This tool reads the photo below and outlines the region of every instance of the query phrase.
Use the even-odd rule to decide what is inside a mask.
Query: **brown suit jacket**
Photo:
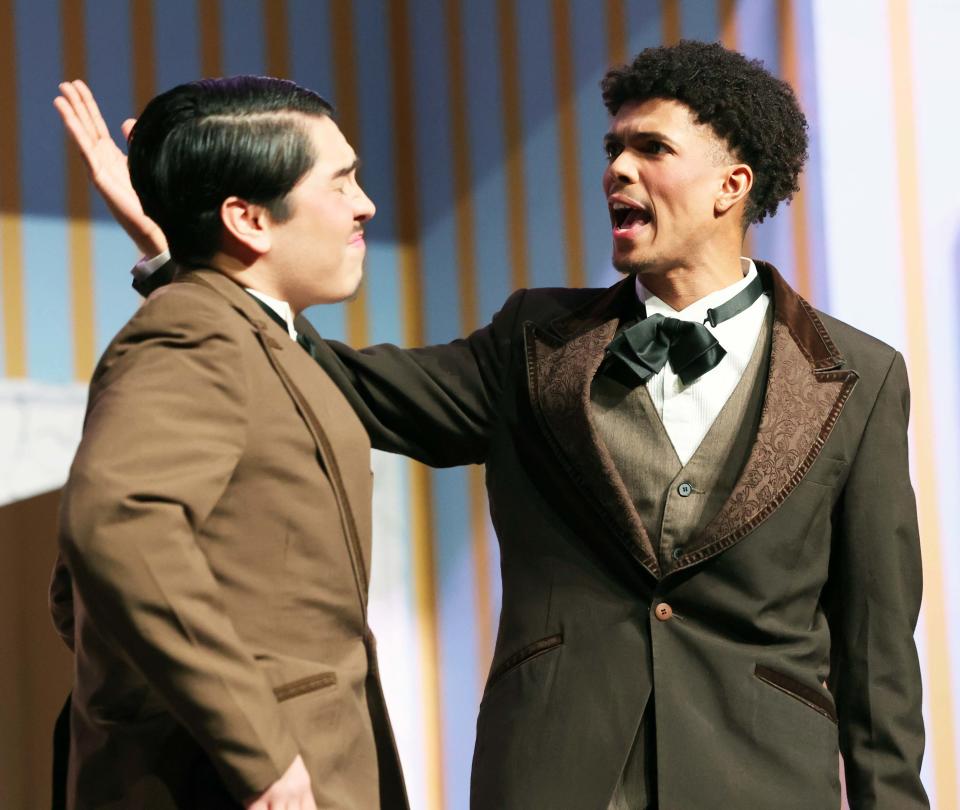
[[[903,359],[891,347],[813,309],[768,264],[757,263],[775,307],[769,366],[759,427],[733,490],[703,530],[662,562],[590,417],[590,383],[620,320],[636,311],[632,277],[608,290],[527,290],[514,294],[490,325],[452,344],[409,350],[382,345],[359,352],[337,343],[324,348],[318,359],[357,410],[376,447],[416,457],[435,466],[484,462],[493,522],[501,545],[503,603],[495,654],[478,719],[471,794],[475,810],[603,810],[608,803],[650,695],[655,693],[658,806],[667,809],[720,807],[804,810],[839,807],[838,749],[843,753],[852,810],[918,810],[929,806],[919,776],[923,745],[919,668],[913,637],[922,592],[918,532],[907,458],[908,387]]]
[[[167,808],[228,807],[261,791],[281,775],[299,752],[309,771],[319,808],[406,808],[400,768],[380,690],[374,644],[366,619],[371,530],[371,482],[368,438],[346,401],[308,355],[243,290],[215,271],[196,271],[152,295],[109,346],[94,373],[83,437],[63,493],[60,540],[63,561],[55,573],[52,603],[55,622],[76,653],[68,794],[73,808]]]

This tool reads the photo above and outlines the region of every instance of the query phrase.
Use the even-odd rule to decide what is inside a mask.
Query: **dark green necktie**
[[[285,320],[271,307],[263,301],[255,296],[251,296],[260,306],[266,314],[284,330],[289,335],[289,327]],[[315,358],[315,351],[314,342],[305,334],[298,330],[296,342],[313,357]]]
[[[707,310],[707,316],[702,324],[654,314],[622,330],[607,347],[600,372],[631,388],[644,383],[663,368],[667,361],[686,386],[717,365],[727,353],[704,324],[708,322],[714,326],[731,318],[750,307],[763,292],[762,280],[757,276],[742,290],[722,305]]]

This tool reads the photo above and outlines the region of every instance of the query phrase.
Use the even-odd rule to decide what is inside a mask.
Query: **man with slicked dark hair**
[[[357,182],[357,158],[321,97],[286,80],[239,76],[180,85],[149,102],[130,135],[129,173],[139,200],[181,266],[177,279],[150,297],[108,346],[94,373],[83,435],[62,498],[60,547],[51,594],[55,624],[75,654],[66,799],[68,808],[311,810],[321,808],[394,810],[407,807],[400,767],[380,687],[374,641],[366,622],[371,520],[370,442],[341,392],[311,358],[318,337],[298,314],[309,305],[339,301],[353,295],[361,280],[365,249],[362,229],[375,210]],[[64,84],[57,104],[85,148],[95,142],[94,117],[77,115],[93,99],[82,84]]]
[[[929,806],[919,775],[924,743],[918,659],[913,638],[921,597],[920,545],[907,459],[908,387],[904,360],[896,350],[813,308],[769,264],[741,256],[745,232],[795,193],[807,150],[806,123],[792,91],[759,63],[715,44],[683,42],[642,51],[632,63],[608,71],[601,88],[612,121],[604,142],[609,163],[603,177],[611,225],[614,264],[626,277],[610,289],[522,290],[510,297],[491,324],[452,344],[405,350],[385,345],[359,351],[335,342],[320,345],[316,358],[345,393],[377,447],[439,466],[484,462],[493,519],[501,547],[503,602],[496,648],[479,715],[470,795],[475,810],[700,810],[704,808],[807,810],[840,806],[839,753],[851,810],[923,810]],[[129,203],[125,227],[149,255],[161,252],[148,220]],[[131,199],[120,172],[118,185],[98,184],[118,209]],[[143,290],[164,282],[170,266],[138,281]]]

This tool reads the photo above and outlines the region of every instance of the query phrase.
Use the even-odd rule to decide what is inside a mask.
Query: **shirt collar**
[[[757,269],[751,258],[741,257],[740,261],[744,277],[733,284],[711,293],[692,303],[682,310],[675,310],[651,292],[642,283],[638,273],[636,277],[636,287],[638,299],[643,303],[648,317],[653,314],[657,314],[682,320],[703,323],[707,316],[707,310],[724,303],[745,288],[757,275]]]
[[[292,340],[296,340],[298,336],[297,332],[294,326],[294,315],[292,309],[288,303],[274,298],[254,289],[245,288],[247,292],[268,306],[283,320],[286,325],[288,333]]]

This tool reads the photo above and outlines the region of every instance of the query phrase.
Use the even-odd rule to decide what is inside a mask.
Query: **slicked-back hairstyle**
[[[723,48],[720,44],[684,40],[675,45],[650,48],[643,51],[629,64],[610,69],[601,82],[604,104],[613,116],[624,103],[659,98],[676,100],[690,108],[696,121],[709,126],[724,141],[734,159],[750,164],[754,174],[754,183],[745,210],[744,227],[774,214],[781,201],[789,200],[798,189],[798,177],[807,157],[807,123],[790,86],[769,73],[758,60],[749,60],[740,53]]]
[[[222,245],[221,203],[232,195],[267,208],[278,222],[290,216],[285,197],[314,164],[316,155],[301,116],[332,116],[332,106],[315,93],[287,80],[265,77],[239,76],[184,83],[151,99],[140,116],[129,139],[129,167],[131,179],[146,214],[158,223],[169,243],[171,253],[180,265],[194,266],[210,259]]]

